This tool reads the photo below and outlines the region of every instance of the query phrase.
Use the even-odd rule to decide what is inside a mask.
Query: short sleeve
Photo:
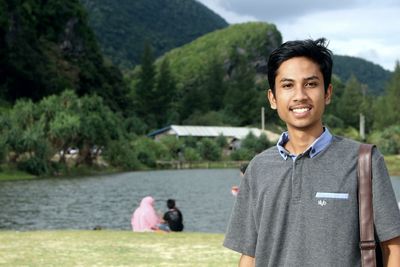
[[[373,201],[374,219],[376,234],[380,242],[386,241],[394,238],[400,235],[400,213],[390,178],[383,157],[377,149],[374,149],[372,158],[373,188]]]
[[[249,181],[251,178],[251,167],[250,165],[239,187],[239,192],[236,199],[228,226],[223,246],[243,254],[254,257],[257,240],[257,235],[254,218],[254,206],[252,200],[252,193],[251,188],[249,185]]]

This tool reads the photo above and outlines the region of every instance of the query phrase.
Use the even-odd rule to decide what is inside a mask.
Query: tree
[[[353,75],[346,84],[343,94],[337,104],[337,114],[340,119],[344,122],[346,126],[350,126],[357,129],[359,126],[359,115],[363,110],[363,97],[362,86]]]
[[[157,80],[154,92],[154,110],[150,111],[154,114],[154,118],[156,119],[158,128],[165,126],[166,124],[170,124],[174,122],[174,115],[173,115],[175,108],[177,94],[175,81],[170,71],[168,58],[164,58],[161,63],[159,69],[158,73]]]
[[[238,58],[236,68],[231,78],[232,79],[229,83],[229,89],[226,90],[224,99],[226,112],[229,116],[237,119],[239,125],[250,125],[258,121],[260,106],[258,105],[259,95],[256,88],[255,79],[255,72],[249,64],[244,55],[237,55]]]
[[[45,131],[48,139],[51,144],[53,153],[58,153],[60,157],[60,162],[65,163],[65,156],[68,148],[76,146],[79,134],[81,120],[79,109],[79,99],[75,93],[70,90],[66,90],[59,96],[53,95],[45,98],[39,103],[37,108],[42,120],[45,124]]]
[[[218,160],[221,158],[221,148],[212,140],[208,138],[204,138],[206,139],[201,140],[199,144],[199,150],[201,157],[205,160],[217,161]]]
[[[91,165],[94,158],[96,158],[102,147],[107,147],[112,140],[120,140],[122,137],[122,124],[121,119],[117,114],[112,112],[108,106],[104,105],[103,100],[98,96],[95,95],[91,96],[86,96],[80,99],[80,111],[79,109],[80,120],[79,139],[76,141],[79,148],[79,156],[77,164],[85,163]]]
[[[154,114],[155,97],[159,97],[155,93],[155,73],[154,59],[153,52],[151,46],[147,43],[145,43],[144,48],[139,76],[139,80],[136,89],[136,109],[137,113],[140,117],[144,118],[146,124],[151,126],[150,128],[156,126]]]
[[[225,72],[222,65],[218,61],[216,56],[213,56],[210,63],[209,62],[208,68],[205,75],[205,82],[204,86],[209,96],[208,101],[208,105],[211,110],[216,111],[220,110],[223,106],[224,97],[226,89],[226,86],[224,82],[224,78]]]
[[[375,106],[375,122],[374,127],[381,129],[393,125],[399,124],[400,120],[400,64],[398,60],[396,63],[395,69],[389,82],[385,90],[385,95],[378,100]]]

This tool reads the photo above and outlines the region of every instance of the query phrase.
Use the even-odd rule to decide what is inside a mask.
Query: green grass
[[[123,266],[148,267],[168,266],[211,267],[237,266],[239,254],[222,247],[223,234],[189,233],[135,233],[128,231],[112,231],[108,230],[92,231],[71,231],[34,231],[26,232],[0,231],[0,266],[27,266],[31,267],[60,266],[66,267],[71,266],[94,266],[98,267]]]
[[[389,172],[391,176],[400,176],[400,155],[392,155],[388,156],[385,156],[385,162],[387,165]]]
[[[9,168],[6,166],[1,166],[0,171],[0,181],[5,180],[21,180],[32,179],[36,178],[36,176],[29,174],[25,172],[14,169]]]

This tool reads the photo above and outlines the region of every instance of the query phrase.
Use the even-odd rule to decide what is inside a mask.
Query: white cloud
[[[249,21],[264,21],[276,24],[285,40],[325,37],[330,40],[330,48],[337,54],[361,57],[378,64],[387,69],[393,70],[396,60],[400,60],[400,26],[399,28],[400,0],[383,0],[379,1],[369,0],[342,0],[332,1],[310,0],[282,0],[278,1],[256,0],[198,0],[224,18],[230,23],[237,23]]]

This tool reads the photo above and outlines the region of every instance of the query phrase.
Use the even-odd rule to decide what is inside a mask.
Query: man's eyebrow
[[[295,80],[288,78],[283,78],[278,82],[282,82],[280,83],[285,82],[292,82]]]
[[[319,77],[315,75],[308,77],[303,80],[307,80],[305,81],[313,80],[319,80]]]

